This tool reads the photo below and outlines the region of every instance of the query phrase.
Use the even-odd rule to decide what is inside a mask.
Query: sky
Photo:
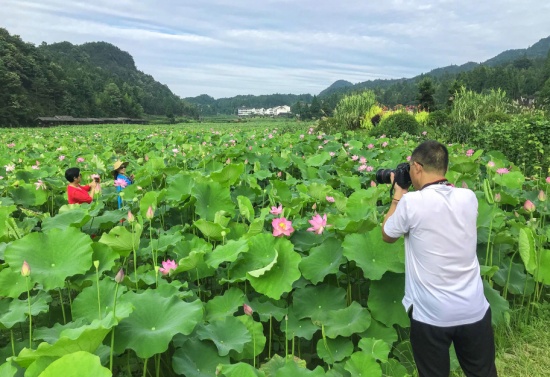
[[[0,0],[0,26],[34,44],[68,41],[74,44],[98,41],[109,42],[132,55],[138,69],[152,76],[183,98],[206,94],[216,98],[252,94],[317,94],[337,80],[345,80],[355,83],[376,79],[408,78],[451,64],[461,65],[469,61],[482,62],[508,49],[527,48],[542,38],[550,36],[550,0],[353,0],[231,0]]]

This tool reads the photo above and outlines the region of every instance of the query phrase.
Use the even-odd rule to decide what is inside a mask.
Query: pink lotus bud
[[[135,220],[135,218],[131,211],[129,209],[128,213],[127,220],[129,223],[133,223]]]
[[[116,275],[115,278],[115,282],[117,283],[121,283],[124,279],[125,275],[123,270],[122,267]]]
[[[538,200],[541,201],[545,201],[547,200],[547,196],[545,192],[542,190],[540,190],[538,196]]]
[[[526,211],[530,213],[534,212],[536,208],[534,204],[529,200],[526,200],[526,201],[523,206]]]
[[[21,270],[21,274],[23,277],[27,277],[30,276],[31,272],[31,269],[27,261],[24,261]]]
[[[253,312],[254,312],[252,308],[248,305],[246,303],[244,304],[243,305],[244,313],[249,316],[252,316]]]
[[[499,202],[501,201],[501,195],[500,193],[496,193],[494,196],[494,201],[498,203]]]
[[[149,206],[149,207],[146,214],[146,218],[150,220],[153,219],[154,215],[154,211],[152,207],[153,206]]]

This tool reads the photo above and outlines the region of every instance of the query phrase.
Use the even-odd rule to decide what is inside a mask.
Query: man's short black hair
[[[427,140],[416,147],[411,156],[411,161],[415,161],[421,163],[425,170],[437,172],[444,175],[447,171],[449,158],[446,146],[439,142],[434,140]]]
[[[80,169],[76,167],[72,167],[74,168],[70,168],[65,171],[65,177],[67,180],[68,181],[72,183],[74,180],[80,176]]]

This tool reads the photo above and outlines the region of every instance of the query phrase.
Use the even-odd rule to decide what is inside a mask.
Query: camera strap
[[[420,190],[421,190],[429,186],[434,185],[445,185],[449,186],[453,185],[449,183],[447,179],[442,179],[429,183],[425,184]]]

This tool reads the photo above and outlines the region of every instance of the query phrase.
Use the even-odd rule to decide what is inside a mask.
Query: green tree
[[[429,111],[435,108],[434,96],[435,90],[434,85],[431,78],[425,77],[418,85],[418,98],[419,104],[422,110]]]
[[[360,128],[365,115],[376,102],[375,95],[373,91],[368,90],[361,93],[347,96],[341,99],[334,112],[334,116],[337,120],[337,121],[346,126],[348,130],[354,130]]]
[[[317,97],[318,96],[313,96],[312,101],[310,107],[310,113],[311,117],[316,119],[320,118],[322,114],[321,109],[321,105]]]

